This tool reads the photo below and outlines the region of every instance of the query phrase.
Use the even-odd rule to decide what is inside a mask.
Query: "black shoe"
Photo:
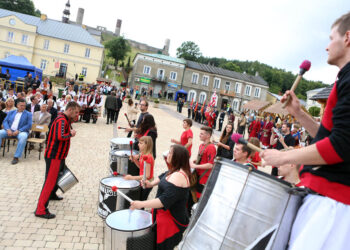
[[[107,122],[106,124],[108,125],[110,123]]]
[[[59,200],[57,201],[63,200],[63,197],[57,196],[58,195],[50,197],[50,200]]]
[[[47,214],[39,215],[35,213],[35,216],[41,218],[48,219],[52,219],[56,217],[56,215],[49,212],[45,213]]]
[[[14,157],[12,161],[11,162],[12,165],[14,165],[18,163],[19,162],[18,158]]]

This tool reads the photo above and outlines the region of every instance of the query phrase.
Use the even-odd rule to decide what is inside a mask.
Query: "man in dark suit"
[[[49,126],[50,129],[52,122],[56,119],[57,115],[57,110],[58,109],[54,108],[53,104],[54,106],[54,101],[52,99],[48,99],[47,102],[47,113],[48,111],[51,115],[51,120]]]
[[[107,96],[105,103],[105,108],[107,111],[107,123],[105,124],[113,123],[114,119],[114,114],[115,112],[118,108],[118,104],[116,96],[116,94],[113,90],[110,95]]]
[[[0,130],[0,148],[2,143],[2,139],[13,137],[17,138],[18,142],[17,148],[13,159],[11,163],[13,164],[17,164],[22,154],[26,144],[29,132],[32,126],[32,114],[25,109],[26,105],[24,100],[20,99],[17,105],[17,110],[13,110],[9,112],[5,119],[3,123],[3,128],[5,129]]]
[[[31,112],[32,115],[35,113],[33,112],[40,111],[40,105],[38,104],[38,100],[34,95],[30,97],[31,103],[27,104],[26,106],[26,110],[30,112]]]
[[[114,121],[116,124],[118,119],[119,113],[120,109],[121,110],[123,103],[122,105],[122,101],[120,97],[120,96],[119,92],[116,96],[117,102],[117,106],[118,106],[115,112]]]

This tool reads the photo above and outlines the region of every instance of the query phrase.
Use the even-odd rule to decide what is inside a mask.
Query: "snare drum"
[[[132,141],[134,144],[135,140],[132,138],[126,138],[118,137],[110,140],[110,144],[111,150],[130,150],[130,142]]]
[[[124,249],[137,250],[141,249],[144,250],[153,250],[155,242],[154,241],[154,233],[152,230],[152,214],[143,210],[131,210],[127,209],[114,212],[107,217],[105,221],[104,240],[104,244],[105,250],[126,250]]]
[[[111,177],[103,178],[100,182],[99,194],[99,198],[98,213],[100,217],[105,218],[111,213],[115,211],[124,209],[129,208],[130,204],[127,200],[121,196],[116,192],[113,192],[112,187],[115,186],[122,192],[134,200],[138,200],[140,197],[141,188],[139,182],[135,180],[125,180],[121,175],[116,177]]]
[[[57,185],[62,192],[64,193],[66,192],[79,182],[78,180],[68,167],[65,167],[63,173],[60,173],[59,177],[58,175]]]
[[[278,250],[287,248],[290,231],[297,212],[301,204],[302,196],[289,193],[291,186],[289,183],[257,170],[228,160],[223,159],[216,161],[196,209],[192,217],[186,233],[180,245],[179,249],[185,250],[190,249],[271,249]],[[260,248],[255,248],[258,244]]]
[[[115,171],[123,175],[129,174],[134,175],[139,175],[139,168],[130,160],[129,159],[131,154],[130,150],[112,150],[109,155],[110,167],[110,172],[112,175]],[[140,153],[137,151],[133,150],[133,155],[137,155]]]

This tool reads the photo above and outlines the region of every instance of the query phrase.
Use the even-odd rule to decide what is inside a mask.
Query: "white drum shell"
[[[130,150],[130,142],[131,140],[134,144],[135,140],[132,138],[128,138],[118,137],[110,140],[110,144],[111,150]]]
[[[115,228],[110,222],[110,217],[106,217],[104,232],[104,250],[123,250],[127,249],[127,239],[130,238],[142,236],[151,232],[152,228],[152,215],[148,212],[141,210],[137,210],[131,211],[133,210],[121,210],[114,213],[120,213],[124,216],[132,216],[132,214],[137,215],[139,220],[143,220],[143,226],[137,230],[124,230],[120,227]],[[114,216],[115,214],[113,213],[108,216]],[[136,218],[133,220],[137,220]]]
[[[188,250],[191,249],[245,249],[249,246],[270,229],[276,227],[276,235],[274,243],[269,249],[285,249],[288,241],[290,229],[301,200],[300,196],[292,195],[288,193],[290,186],[281,181],[275,180],[259,171],[250,172],[247,167],[237,166],[227,161],[220,161],[215,164],[214,168],[221,167],[215,181],[212,175],[207,182],[214,181],[210,191],[207,186],[204,191],[197,208],[192,217],[189,227],[182,241],[180,249]],[[204,198],[206,193],[211,192],[209,198]]]
[[[60,190],[64,193],[68,191],[70,189],[76,184],[78,183],[78,180],[70,170],[66,167],[64,170],[63,174],[58,177],[57,184]]]

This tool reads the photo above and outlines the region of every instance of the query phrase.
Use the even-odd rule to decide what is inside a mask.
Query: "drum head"
[[[127,209],[125,210],[120,210],[110,214],[106,219],[106,223],[110,228],[121,231],[136,231],[145,229],[151,226],[152,224],[152,217],[151,213],[141,210],[133,210]]]
[[[169,152],[169,150],[168,150],[164,152],[163,153],[163,157],[166,158],[168,156]]]
[[[126,158],[130,157],[131,153],[130,150],[112,150],[111,152],[110,150],[110,155],[113,155],[119,157]],[[135,150],[133,150],[133,155],[135,155],[139,154],[139,152]]]
[[[130,144],[130,142],[131,140],[134,144],[134,139],[132,138],[121,138],[117,137],[119,138],[114,138],[110,140],[110,143],[113,145],[122,145],[120,144],[126,145],[124,144],[128,145]]]
[[[120,189],[129,189],[134,188],[140,186],[140,184],[138,181],[134,180],[126,180],[121,176],[111,176],[113,177],[108,177],[104,178],[101,180],[101,184],[111,187],[115,186]]]

